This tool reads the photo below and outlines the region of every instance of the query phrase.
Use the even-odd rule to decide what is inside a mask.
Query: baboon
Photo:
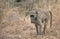
[[[29,14],[31,21],[31,23],[34,23],[36,28],[37,34],[40,35],[41,35],[45,34],[48,21],[49,21],[49,17],[50,19],[50,28],[52,25],[52,15],[51,11],[48,11],[44,10],[46,11],[42,10],[38,11],[36,10],[33,10],[29,11],[27,15]]]

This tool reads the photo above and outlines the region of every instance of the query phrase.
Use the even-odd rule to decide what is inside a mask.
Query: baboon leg
[[[39,35],[42,35],[42,29],[41,31],[42,26],[40,26],[42,25],[38,26]]]
[[[39,25],[35,24],[37,35],[38,33],[38,26]]]
[[[45,34],[47,26],[47,21],[45,19],[44,25],[43,34]]]
[[[38,26],[38,35],[42,35],[41,30],[41,26]]]
[[[36,27],[37,34],[40,35],[42,34],[41,30],[41,26],[39,25],[35,25]]]

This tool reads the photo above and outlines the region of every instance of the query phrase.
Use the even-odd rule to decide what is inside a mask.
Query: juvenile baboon
[[[40,35],[45,34],[46,29],[47,25],[47,24],[50,18],[50,28],[52,25],[52,15],[51,11],[48,11],[44,10],[46,11],[42,10],[38,11],[36,10],[32,10],[30,11],[29,11],[27,15],[29,14],[31,21],[31,23],[34,23],[36,28],[37,34]]]

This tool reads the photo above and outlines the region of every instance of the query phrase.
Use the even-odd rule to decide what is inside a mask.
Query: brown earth
[[[7,7],[7,4],[5,8],[5,3],[2,3],[0,2],[1,3],[0,6],[2,9],[3,7],[3,10],[1,9],[2,12],[0,13],[4,13],[0,15],[2,20],[0,22],[0,39],[60,39],[60,5],[59,1],[55,4],[53,4],[49,6],[50,9],[52,13],[52,18],[53,16],[52,20],[53,19],[52,23],[53,21],[52,25],[52,29],[48,28],[46,30],[46,34],[44,35],[38,35],[36,34],[36,30],[35,25],[31,23],[29,17],[25,17],[25,14],[27,10],[25,10],[25,9],[18,6],[13,8],[12,8]],[[34,8],[36,9],[39,9],[39,5],[37,4],[37,5],[36,4]],[[41,8],[43,5],[40,7]],[[49,28],[49,23],[48,26]],[[3,4],[4,4],[4,5],[3,6]],[[37,6],[38,5],[38,8]]]

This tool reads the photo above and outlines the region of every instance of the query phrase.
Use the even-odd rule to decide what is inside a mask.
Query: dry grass
[[[28,9],[26,9],[20,6],[18,6],[13,8],[6,8],[4,3],[3,4],[0,4],[0,5],[2,5],[0,6],[2,9],[5,9],[3,10],[3,15],[0,15],[0,16],[3,16],[2,20],[0,25],[0,39],[60,39],[60,3],[59,3],[59,0],[57,1],[56,5],[55,3],[50,4],[49,7],[52,12],[53,15],[53,26],[52,26],[52,29],[49,29],[47,27],[46,34],[42,36],[39,35],[36,35],[36,28],[35,28],[35,25],[33,24],[31,24],[29,18],[28,17],[27,18],[25,18],[25,13],[26,13],[26,11],[28,11]],[[43,7],[44,5],[40,5],[40,3],[37,2],[37,3],[34,4],[34,9],[40,9],[41,8],[42,9],[42,8],[48,9],[48,8],[44,8],[48,6]],[[4,5],[3,5],[4,4]],[[2,7],[1,6],[2,6]],[[49,25],[48,25],[49,26]]]

